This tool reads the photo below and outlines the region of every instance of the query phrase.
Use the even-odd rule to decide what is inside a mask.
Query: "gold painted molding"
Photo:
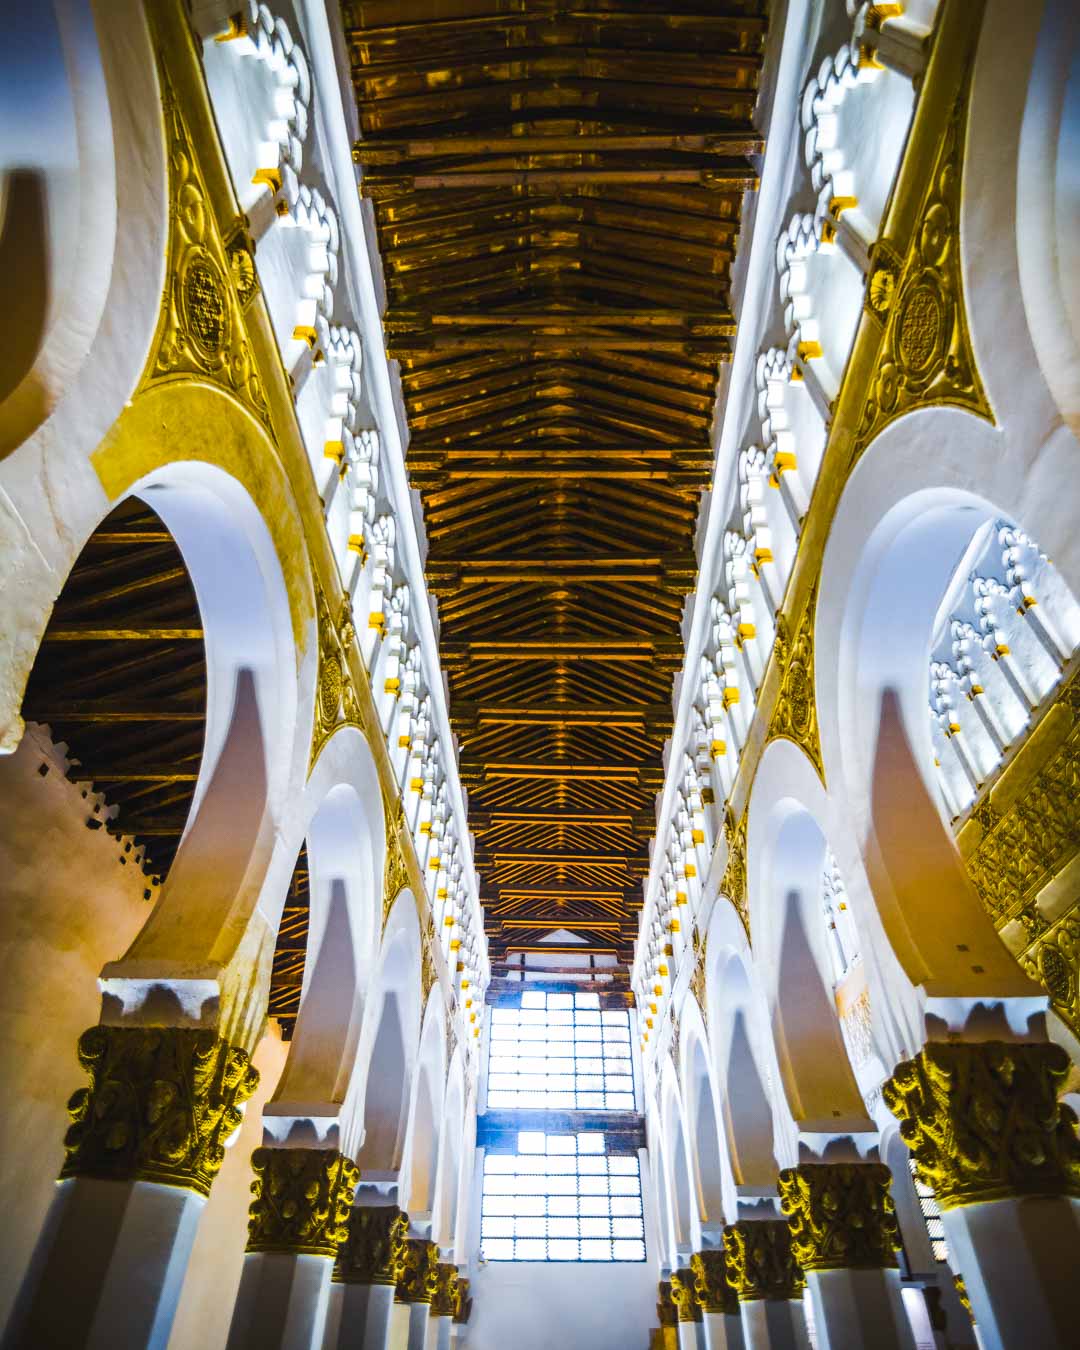
[[[817,595],[816,582],[808,596],[793,638],[789,637],[788,623],[782,614],[778,616],[774,655],[779,672],[779,688],[766,737],[766,746],[775,739],[787,739],[798,745],[813,763],[823,783],[825,779],[815,698],[814,647],[813,634]]]
[[[808,655],[813,660],[813,606],[828,536],[849,475],[880,433],[906,413],[931,407],[956,406],[992,422],[993,416],[974,358],[961,280],[959,227],[964,140],[974,55],[984,13],[984,0],[943,0],[907,142],[877,243],[871,249],[871,269],[859,325],[832,410],[821,466],[802,528],[794,564],[777,617],[778,638],[794,632],[797,645],[809,614]],[[729,798],[729,808],[737,818],[745,810],[764,748],[777,735],[786,735],[805,750],[824,780],[813,699],[807,703],[787,672],[795,647],[776,641],[759,688],[755,713]],[[803,734],[792,735],[793,696]]]
[[[187,124],[160,50],[158,56],[169,172],[169,233],[165,284],[158,327],[138,392],[162,381],[192,378],[209,380],[240,401],[273,436],[274,429],[266,393],[248,337],[245,313],[259,287],[245,220],[239,219],[230,232],[228,247],[219,232],[215,213]]]
[[[956,841],[970,878],[986,910],[1027,973],[1046,987],[1055,1011],[1080,1038],[1080,896],[1053,918],[1040,909],[1038,896],[1080,856],[1080,666],[1063,683],[1052,702],[1010,758],[983,787],[968,813],[956,822]]]

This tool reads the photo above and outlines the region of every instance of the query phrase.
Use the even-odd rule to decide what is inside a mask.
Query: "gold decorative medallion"
[[[794,1258],[804,1271],[812,1270],[893,1268],[897,1265],[895,1249],[899,1244],[899,1233],[890,1191],[891,1173],[885,1165],[874,1163],[806,1164],[780,1171],[779,1182],[781,1208],[788,1220]]]
[[[259,288],[249,239],[243,232],[243,220],[225,248],[180,105],[159,55],[170,179],[170,216],[166,283],[153,355],[141,382],[144,388],[165,380],[191,376],[208,379],[241,401],[272,434],[273,429],[269,406],[245,327],[243,314]]]
[[[890,1111],[901,1121],[900,1132],[912,1153],[920,1180],[933,1190],[942,1209],[1021,1195],[1066,1195],[1080,1197],[1080,1149],[1074,1112],[1057,1100],[1071,1063],[1062,1047],[1049,1043],[930,1043],[914,1059],[902,1062],[883,1087],[883,1098]]]
[[[714,1248],[694,1253],[691,1258],[691,1270],[693,1274],[695,1294],[699,1308],[706,1314],[738,1315],[738,1297],[728,1278],[724,1248]]]
[[[408,1216],[396,1206],[357,1206],[352,1209],[348,1219],[348,1235],[339,1250],[333,1278],[338,1282],[368,1285],[394,1286],[398,1282],[404,1262],[404,1247],[408,1230]]]
[[[249,1234],[246,1251],[312,1255],[335,1257],[348,1239],[353,1197],[360,1173],[356,1164],[334,1149],[281,1148],[261,1147],[254,1151],[251,1164],[256,1177],[251,1186],[254,1199],[249,1209]]]
[[[892,421],[918,407],[949,405],[962,408],[993,423],[993,415],[976,367],[963,296],[960,250],[961,175],[970,84],[970,69],[953,105],[930,172],[917,221],[903,259],[889,240],[880,240],[873,246],[865,309],[882,328],[875,374],[866,398],[853,449],[853,459]]]
[[[113,1180],[141,1180],[185,1188],[207,1197],[224,1158],[225,1143],[242,1122],[239,1106],[254,1094],[259,1077],[247,1054],[207,1030],[96,1025],[82,1034],[78,1046],[78,1059],[91,1078],[91,1086],[77,1091],[67,1104],[72,1123],[65,1137],[66,1158],[60,1177],[88,1176]]]
[[[815,586],[808,595],[794,639],[789,638],[787,623],[782,615],[778,616],[774,652],[781,673],[780,686],[773,710],[765,742],[779,738],[788,739],[800,747],[811,760],[824,784],[824,772],[816,708],[814,677],[813,632],[817,593]]]
[[[778,1300],[800,1299],[805,1285],[803,1274],[793,1255],[788,1224],[783,1220],[741,1220],[724,1228],[724,1243],[727,1277],[740,1301],[747,1302],[765,1299]]]

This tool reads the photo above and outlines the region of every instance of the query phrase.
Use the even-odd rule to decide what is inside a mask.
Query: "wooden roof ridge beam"
[[[538,761],[470,763],[466,761],[461,763],[460,774],[463,781],[493,781],[499,779],[550,779],[570,781],[602,781],[634,783],[644,787],[653,785],[662,786],[664,773],[661,766],[633,764],[598,764],[558,763]]]
[[[627,557],[616,555],[586,557],[544,556],[528,557],[482,556],[452,560],[429,560],[426,569],[429,590],[435,595],[453,593],[467,582],[505,583],[509,582],[557,586],[569,584],[636,583],[673,589],[682,593],[692,588],[696,575],[696,560],[693,554],[672,552],[666,555]]]
[[[509,825],[541,826],[564,825],[569,827],[585,825],[603,825],[651,828],[656,825],[653,813],[629,811],[593,812],[572,811],[564,812],[539,812],[491,810],[487,811],[470,812],[469,822],[473,832],[480,832]]]
[[[639,445],[610,446],[564,445],[540,446],[526,445],[489,447],[481,444],[470,444],[426,446],[419,442],[412,442],[408,451],[408,467],[442,468],[460,461],[487,459],[507,463],[588,459],[618,463],[628,460],[660,459],[672,461],[681,467],[711,467],[715,455],[710,445],[685,446],[643,442]]]
[[[518,929],[538,929],[553,930],[566,929],[570,931],[582,929],[620,932],[624,926],[620,920],[587,918],[581,919],[568,915],[548,914],[522,917],[493,919],[489,916],[493,928]]]
[[[672,185],[691,185],[722,193],[756,191],[759,185],[758,169],[751,163],[735,163],[717,167],[659,167],[613,168],[609,167],[533,168],[479,170],[474,166],[458,169],[448,166],[437,172],[366,172],[360,179],[362,195],[373,198],[395,196],[402,193],[464,188],[495,189],[535,187],[569,190],[592,185],[655,187],[665,188]]]
[[[466,310],[451,312],[390,307],[384,316],[384,327],[387,332],[441,327],[450,329],[515,327],[538,328],[584,328],[629,325],[636,327],[672,328],[699,333],[704,336],[734,336],[736,328],[734,316],[727,310],[694,311],[653,307],[636,307],[593,309],[580,306],[574,308],[534,310],[493,309],[478,313]]]
[[[545,704],[473,703],[458,701],[451,711],[451,722],[504,725],[582,726],[631,725],[673,721],[674,715],[669,704],[664,704],[592,706],[559,702]]]
[[[659,336],[649,330],[616,335],[600,330],[589,330],[561,335],[490,331],[471,334],[411,333],[387,336],[387,354],[391,359],[404,360],[430,356],[435,353],[515,352],[536,354],[554,352],[570,356],[596,351],[647,351],[654,354],[704,356],[726,361],[731,355],[730,340],[695,335]]]
[[[43,638],[44,642],[135,641],[202,641],[205,637],[203,627],[171,627],[163,625],[141,626],[110,625],[106,620],[97,622],[63,623],[48,627]]]
[[[568,639],[526,639],[516,642],[472,642],[446,639],[441,643],[440,656],[443,666],[483,661],[515,662],[532,661],[641,663],[645,662],[667,669],[680,669],[683,658],[682,646],[677,640],[600,638],[576,640]]]
[[[609,151],[657,151],[723,155],[729,157],[764,154],[765,142],[761,136],[739,131],[719,131],[700,133],[603,133],[576,135],[547,134],[532,131],[516,135],[484,134],[429,136],[373,136],[356,142],[353,152],[355,162],[375,166],[402,164],[412,159],[442,155],[537,154],[595,153]]]

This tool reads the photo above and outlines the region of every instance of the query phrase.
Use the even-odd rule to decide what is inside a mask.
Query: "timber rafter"
[[[441,653],[478,851],[492,957],[546,946],[560,929],[573,933],[584,951],[631,950],[665,737],[670,734],[672,679],[681,659],[681,619],[696,573],[693,543],[701,491],[710,486],[712,420],[719,373],[735,335],[728,290],[744,202],[756,185],[763,145],[753,120],[765,31],[765,0],[693,0],[673,6],[654,0],[344,0],[343,17],[362,130],[354,151],[375,219],[385,278],[387,350],[397,359],[410,433],[408,472],[424,501],[428,583],[439,602]]]

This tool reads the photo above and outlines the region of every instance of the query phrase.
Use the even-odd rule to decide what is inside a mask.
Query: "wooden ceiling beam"
[[[662,309],[653,307],[640,309],[491,310],[480,313],[465,311],[452,313],[392,307],[383,318],[384,328],[389,333],[442,327],[452,329],[479,328],[526,328],[530,331],[552,329],[562,332],[575,332],[583,329],[631,326],[637,328],[670,328],[706,336],[735,336],[735,320],[729,311],[696,313],[678,309]]]
[[[726,157],[762,155],[766,146],[763,138],[738,131],[679,134],[654,133],[557,135],[524,129],[519,135],[476,134],[464,136],[451,134],[426,138],[400,137],[370,137],[356,142],[353,154],[357,162],[373,166],[401,164],[411,160],[446,155],[472,156],[509,154],[552,155],[631,151],[637,153],[652,151],[722,155]]]
[[[558,763],[545,761],[524,762],[488,762],[477,764],[463,761],[460,770],[462,781],[491,781],[501,779],[542,779],[623,782],[637,783],[643,786],[655,784],[658,791],[663,782],[663,769],[659,765]]]
[[[154,642],[203,641],[205,631],[200,627],[130,626],[109,626],[86,622],[49,626],[42,641],[49,642],[147,641]]]
[[[479,640],[467,641],[444,639],[439,649],[443,665],[451,666],[461,662],[488,661],[629,662],[645,662],[671,666],[682,665],[682,650],[677,640],[651,637],[560,638],[524,639],[516,641]]]
[[[507,704],[472,704],[463,700],[456,703],[451,713],[451,720],[484,724],[520,726],[616,726],[629,725],[642,726],[647,723],[672,722],[674,716],[669,704],[589,706],[578,706],[561,703],[523,705]]]

